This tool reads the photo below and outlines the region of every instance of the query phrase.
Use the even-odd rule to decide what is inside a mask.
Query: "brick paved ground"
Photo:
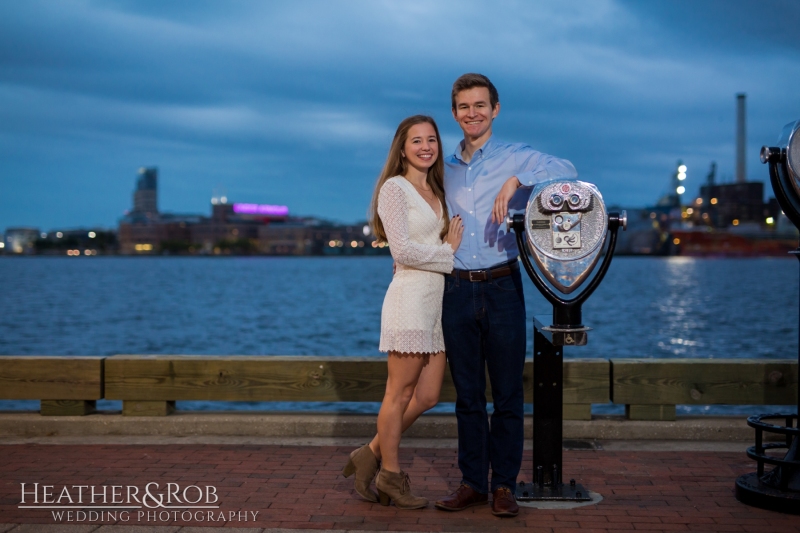
[[[147,520],[146,510],[141,521],[133,509],[127,521],[109,519],[69,523],[74,524],[119,524],[149,526],[213,526],[302,529],[495,532],[501,531],[606,533],[623,531],[772,532],[800,532],[800,518],[743,506],[733,498],[733,485],[737,475],[755,470],[743,453],[675,452],[564,451],[564,474],[605,497],[599,504],[570,510],[546,510],[523,508],[516,519],[502,519],[492,516],[488,506],[451,514],[430,508],[410,512],[363,502],[352,491],[352,479],[346,480],[339,473],[350,447],[246,445],[0,445],[0,524],[54,524],[50,511],[20,509],[20,483],[53,485],[56,499],[63,485],[136,485],[143,491],[146,483],[192,485],[217,487],[220,508],[211,512],[218,521],[209,522],[203,510],[204,521],[176,519]],[[406,469],[417,492],[434,500],[457,486],[456,452],[451,449],[403,449]],[[530,451],[525,456],[522,479],[530,479]]]

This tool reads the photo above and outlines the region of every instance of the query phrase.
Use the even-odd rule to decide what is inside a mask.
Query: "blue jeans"
[[[520,272],[517,268],[509,275],[480,282],[471,282],[455,276],[445,276],[442,323],[447,357],[457,395],[456,410],[458,429],[458,464],[462,474],[462,482],[481,493],[487,493],[487,479],[490,466],[492,470],[491,485],[492,492],[502,485],[514,492],[522,458],[524,434],[523,429],[524,394],[523,389],[523,373],[526,345],[526,321],[523,290]],[[487,418],[486,399],[486,372],[488,368],[494,407],[490,425]]]

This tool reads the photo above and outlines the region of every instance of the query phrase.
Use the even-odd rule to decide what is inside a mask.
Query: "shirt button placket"
[[[474,214],[475,206],[475,201],[473,189],[474,179],[471,175],[467,181],[469,185],[467,189],[468,193],[469,203],[471,209],[469,212],[470,216]],[[476,253],[478,249],[478,245],[474,238],[470,240],[470,249]],[[474,217],[470,217],[470,230],[475,229],[472,227],[475,224]],[[473,260],[477,259],[477,255],[473,253],[472,258]],[[470,236],[474,237],[475,233],[474,231],[470,231]],[[468,168],[468,172],[472,170],[471,164]]]

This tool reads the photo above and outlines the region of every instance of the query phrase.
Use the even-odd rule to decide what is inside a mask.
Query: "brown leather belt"
[[[478,270],[461,270],[455,269],[447,275],[454,276],[458,275],[459,278],[473,282],[486,281],[490,279],[506,276],[519,269],[518,261],[514,261],[492,269]]]

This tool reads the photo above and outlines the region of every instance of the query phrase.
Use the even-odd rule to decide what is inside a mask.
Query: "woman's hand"
[[[509,202],[521,184],[516,176],[511,176],[503,185],[494,202],[492,213],[492,223],[502,224],[508,212],[508,206]]]
[[[444,241],[450,245],[455,253],[460,245],[462,239],[463,229],[463,222],[460,217],[460,215],[456,215],[451,219],[447,235],[445,237]]]

